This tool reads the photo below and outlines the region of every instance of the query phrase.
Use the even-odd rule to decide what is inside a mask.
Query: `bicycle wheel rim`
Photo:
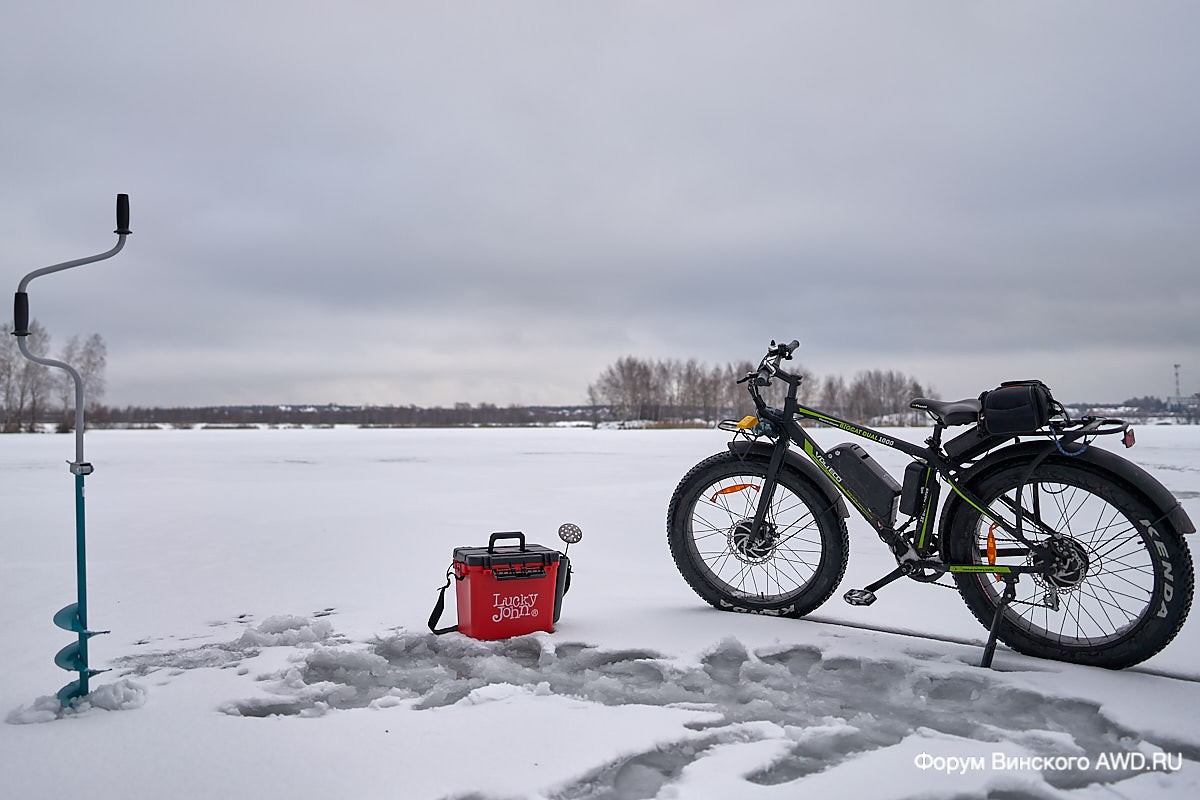
[[[710,480],[699,488],[689,510],[687,546],[693,561],[709,583],[728,595],[765,604],[785,602],[803,593],[819,572],[824,551],[821,532],[809,503],[784,481],[777,483],[763,526],[767,533],[756,541],[749,536],[763,483],[762,475],[736,473]]]
[[[1027,513],[1021,528],[1026,538],[1034,542],[1046,541],[1048,534],[1031,520],[1038,519],[1048,528],[1060,533],[1077,564],[1050,575],[1032,575],[1018,584],[1016,599],[1004,610],[1005,621],[1030,636],[1073,649],[1088,649],[1110,644],[1131,635],[1152,612],[1159,580],[1149,543],[1131,510],[1062,474],[1057,479],[1026,483],[1020,489],[1020,505]],[[1030,555],[1017,553],[1024,545],[982,516],[976,526],[972,552],[976,563],[990,565],[988,534],[995,542],[995,565],[1029,565]],[[1015,526],[1018,492],[1016,486],[1001,491],[988,505],[990,512]],[[998,605],[1005,585],[989,574],[976,576],[991,604]]]

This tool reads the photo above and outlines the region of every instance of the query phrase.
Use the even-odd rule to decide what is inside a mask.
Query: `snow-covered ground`
[[[0,717],[0,784],[4,798],[493,798],[1013,797],[1200,797],[1200,611],[1166,651],[1137,668],[1115,672],[1026,658],[1000,647],[994,671],[976,667],[985,633],[952,590],[903,582],[886,588],[871,608],[847,607],[837,594],[811,619],[798,621],[720,613],[699,600],[676,573],[665,543],[664,512],[675,483],[694,462],[723,448],[727,436],[717,431],[471,430],[338,430],[185,431],[96,431],[88,434],[88,513],[91,623],[113,633],[92,640],[92,666],[113,668],[94,680],[93,702],[63,717],[47,697],[72,678],[51,662],[70,636],[50,624],[54,611],[75,599],[71,439],[64,436],[0,436]],[[524,530],[531,541],[560,548],[555,532],[564,520],[581,525],[585,539],[571,548],[575,578],[556,632],[494,642],[428,634],[425,623],[455,546],[485,544],[490,531]],[[1144,427],[1130,457],[1147,467],[1200,519],[1200,428]],[[852,561],[842,588],[862,586],[890,570],[890,557],[858,518],[851,520]],[[833,620],[962,639],[962,644],[835,625]],[[907,460],[893,451],[867,447],[896,475]],[[850,437],[834,431],[815,432],[824,445]],[[897,435],[917,442],[926,434],[912,428]]]

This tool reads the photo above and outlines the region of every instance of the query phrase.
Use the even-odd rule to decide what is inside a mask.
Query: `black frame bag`
[[[998,388],[982,393],[979,398],[981,406],[980,423],[986,432],[993,435],[1011,435],[1035,432],[1049,423],[1054,403],[1050,389],[1040,380],[1005,381]]]

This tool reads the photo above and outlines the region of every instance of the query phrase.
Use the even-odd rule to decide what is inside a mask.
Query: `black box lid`
[[[561,554],[557,551],[537,544],[497,546],[493,544],[486,546],[454,548],[453,561],[474,567],[482,567],[490,569],[495,566],[508,567],[516,567],[530,565],[547,565],[559,562]]]

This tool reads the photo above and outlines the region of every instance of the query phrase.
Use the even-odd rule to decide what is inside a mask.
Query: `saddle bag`
[[[1004,381],[999,387],[981,394],[979,399],[981,405],[980,424],[987,433],[993,435],[1009,435],[1033,433],[1046,425],[1049,421],[1054,404],[1051,390],[1040,380]]]

